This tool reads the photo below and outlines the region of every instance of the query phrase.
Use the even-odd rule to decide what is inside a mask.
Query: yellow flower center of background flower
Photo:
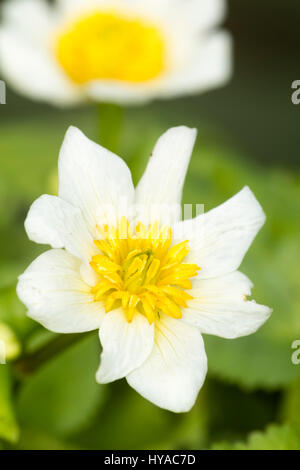
[[[78,84],[83,84],[93,80],[118,80],[130,82],[143,82],[153,79],[161,74],[165,67],[165,42],[162,34],[157,26],[140,19],[134,19],[119,13],[105,11],[92,13],[68,25],[66,29],[59,34],[56,44],[56,53],[58,61],[72,81]]]
[[[118,227],[112,227],[106,226],[98,228],[102,238],[94,242],[102,254],[94,255],[90,264],[99,276],[99,281],[92,289],[95,301],[104,300],[106,313],[118,307],[122,307],[129,323],[131,322],[135,313],[140,312],[146,316],[150,324],[158,318],[160,312],[177,319],[182,317],[181,307],[187,307],[186,301],[193,298],[185,290],[191,289],[192,285],[190,278],[195,276],[200,268],[195,264],[190,264],[182,262],[189,251],[187,240],[172,246],[172,230],[167,227],[160,228],[157,222],[150,225],[148,229],[142,224],[138,222],[133,235],[127,219],[123,216]]]

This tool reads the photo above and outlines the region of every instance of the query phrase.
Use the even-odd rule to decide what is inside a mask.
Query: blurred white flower
[[[180,212],[171,210],[165,219],[166,209],[179,206],[185,176],[197,132],[184,126],[170,129],[158,140],[146,170],[136,189],[134,189],[129,169],[122,159],[88,139],[76,128],[69,128],[59,156],[59,197],[43,195],[33,203],[25,223],[27,234],[34,242],[52,245],[52,249],[39,256],[19,278],[17,293],[28,309],[28,315],[52,331],[61,333],[82,332],[99,328],[103,351],[97,377],[98,383],[106,383],[125,377],[130,385],[146,398],[161,407],[177,412],[188,411],[193,405],[207,373],[207,361],[201,333],[217,335],[226,338],[235,338],[253,333],[264,323],[271,313],[269,308],[247,300],[251,292],[252,282],[237,270],[256,234],[265,221],[265,215],[250,189],[246,187],[236,195],[217,208],[190,220],[180,221]]]
[[[62,106],[74,104],[88,99],[101,102],[132,103],[145,102],[155,98],[165,98],[200,92],[226,83],[231,76],[231,42],[228,33],[216,29],[225,16],[225,0],[58,0],[52,8],[45,0],[7,0],[3,8],[3,21],[0,30],[0,70],[4,78],[20,92],[34,99],[46,101]]]

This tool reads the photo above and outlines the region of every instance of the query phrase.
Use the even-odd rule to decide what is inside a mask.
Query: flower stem
[[[99,139],[99,143],[104,147],[115,153],[119,154],[119,149],[121,133],[124,117],[124,112],[123,108],[115,104],[109,103],[103,103],[98,105],[98,117]]]
[[[94,333],[95,332],[85,332],[87,333],[73,334],[62,334],[57,336],[38,349],[32,353],[27,354],[14,361],[14,367],[18,374],[24,377],[28,376],[35,372],[50,360],[57,355],[86,337]]]

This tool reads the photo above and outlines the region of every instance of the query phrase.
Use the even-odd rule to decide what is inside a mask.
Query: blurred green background
[[[299,0],[272,1],[268,0],[230,0],[226,26],[235,38],[235,76],[228,86],[200,96],[161,102],[125,110],[124,127],[120,143],[120,152],[130,166],[136,182],[142,173],[155,141],[164,130],[173,125],[184,124],[199,128],[199,135],[186,180],[184,203],[204,203],[206,211],[221,203],[247,184],[253,190],[267,213],[267,222],[248,253],[241,268],[254,282],[253,296],[259,302],[274,307],[273,316],[256,335],[236,340],[228,340],[206,336],[205,341],[209,365],[208,377],[194,408],[188,414],[176,415],[158,408],[143,399],[123,381],[103,386],[97,385],[94,378],[99,360],[99,347],[96,333],[82,339],[54,357],[36,372],[24,377],[14,363],[0,366],[0,448],[37,449],[203,449],[300,449],[300,365],[291,364],[292,342],[300,338],[300,159],[300,107],[291,103],[291,83],[300,77],[300,61],[298,44],[300,9]],[[8,89],[7,104],[0,106],[0,324],[8,324],[14,332],[24,351],[33,351],[54,336],[25,316],[25,309],[15,295],[16,278],[44,248],[27,241],[23,223],[30,204],[42,193],[55,193],[57,156],[65,131],[70,124],[78,126],[92,139],[99,140],[99,119],[97,106],[93,105],[70,110],[61,110],[27,100]]]

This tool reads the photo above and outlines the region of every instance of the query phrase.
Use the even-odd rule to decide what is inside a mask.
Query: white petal
[[[190,55],[188,62],[183,62],[181,67],[176,70],[162,81],[159,87],[159,96],[172,97],[184,94],[192,94],[206,91],[212,88],[226,84],[232,76],[232,41],[230,35],[224,32],[219,32],[197,40],[198,44],[194,49],[194,53]]]
[[[67,13],[72,14],[82,11],[99,9],[103,9],[103,8],[119,12],[131,13],[132,16],[143,16],[147,18],[156,17],[166,17],[166,15],[170,14],[170,7],[174,6],[174,0],[101,0],[57,0],[59,7]]]
[[[155,221],[159,221],[164,224],[170,224],[179,220],[181,213],[181,207],[180,205],[184,181],[196,137],[197,131],[183,126],[170,129],[161,136],[156,145],[145,172],[138,185],[136,190],[137,218],[145,223],[150,223]]]
[[[88,331],[99,328],[105,314],[103,306],[101,302],[95,302],[93,296],[90,292],[90,287],[82,281],[80,274],[80,264],[79,260],[64,250],[50,250],[39,256],[27,269],[19,278],[17,289],[18,296],[28,309],[28,315],[48,329],[58,333],[74,333]]]
[[[62,106],[77,103],[82,99],[77,90],[65,76],[52,56],[50,51],[43,45],[32,42],[14,27],[6,26],[0,29],[0,68],[4,79],[13,86],[16,90],[32,99],[42,100]]]
[[[134,189],[130,172],[125,162],[113,153],[88,139],[78,128],[70,127],[66,134],[59,156],[59,196],[81,210],[84,217],[89,226],[91,233],[95,233],[96,225],[105,223],[115,224],[122,215],[129,216],[134,200]]]
[[[150,354],[153,347],[154,335],[154,324],[150,325],[145,317],[140,314],[136,314],[130,324],[126,320],[123,311],[120,309],[108,313],[103,321],[99,334],[101,343],[103,348],[100,367],[97,373],[96,378],[98,383],[108,383],[124,377],[144,362]]]
[[[2,8],[3,14],[3,23],[13,26],[28,39],[44,41],[54,24],[54,11],[45,0],[10,0],[5,2],[4,3]]]
[[[36,243],[48,244],[53,248],[65,248],[73,255],[81,259],[82,263],[81,268],[81,273],[84,280],[90,285],[95,285],[97,281],[97,275],[89,264],[93,255],[98,253],[91,234],[88,229],[88,224],[84,221],[80,209],[74,207],[67,202],[57,197],[48,195],[43,195],[34,202],[30,209],[25,222],[25,228],[29,238]]]
[[[145,103],[153,99],[157,96],[159,96],[159,80],[156,87],[153,80],[146,85],[142,84],[137,84],[127,83],[115,80],[96,80],[88,83],[84,88],[84,92],[90,99],[101,102],[116,103],[124,105],[141,104]]]
[[[184,2],[177,0],[177,4],[175,10],[177,16],[192,30],[196,30],[201,31],[209,29],[219,24],[224,19],[226,11],[226,2],[223,0],[184,0]]]
[[[254,333],[269,317],[272,311],[270,308],[258,304],[254,301],[247,301],[246,297],[251,294],[252,282],[240,272],[235,272],[219,278],[203,280],[197,280],[193,282],[193,289],[191,293],[194,298],[188,302],[188,308],[183,310],[183,321],[199,328],[201,333],[211,334],[226,338],[235,338],[248,335]]]
[[[189,239],[190,251],[185,260],[188,263],[196,263],[201,269],[198,275],[198,279],[205,279],[224,275],[232,272],[238,269],[247,251],[254,239],[257,233],[265,222],[265,215],[260,205],[251,191],[248,187],[244,187],[241,191],[224,203],[216,208],[191,220],[180,222],[174,227],[174,238]]]
[[[56,0],[57,6],[62,12],[71,15],[76,15],[80,12],[89,12],[98,8],[108,7],[111,6],[114,0]]]
[[[34,202],[31,206],[25,222],[25,228],[28,236],[33,242],[44,244],[48,244],[53,248],[65,248],[71,253],[84,261],[90,261],[91,257],[96,253],[96,248],[93,243],[93,239],[82,216],[80,209],[74,207],[67,202],[55,196],[43,195]]]
[[[183,23],[185,24],[188,32],[210,28],[218,24],[225,17],[225,0],[142,0],[125,0],[121,1],[113,0],[109,0],[109,2],[115,4],[117,7],[126,9],[143,17],[158,20],[162,23],[173,23],[176,21],[179,25]],[[107,3],[107,0],[101,0],[101,3]],[[69,0],[60,0],[68,2]]]
[[[145,398],[157,405],[174,412],[182,412],[189,411],[194,404],[207,372],[207,360],[201,335],[197,328],[188,325],[180,320],[176,320],[162,315],[161,320],[156,328],[155,337],[155,345],[151,354],[144,364],[139,368],[128,375],[127,380],[132,387]]]

